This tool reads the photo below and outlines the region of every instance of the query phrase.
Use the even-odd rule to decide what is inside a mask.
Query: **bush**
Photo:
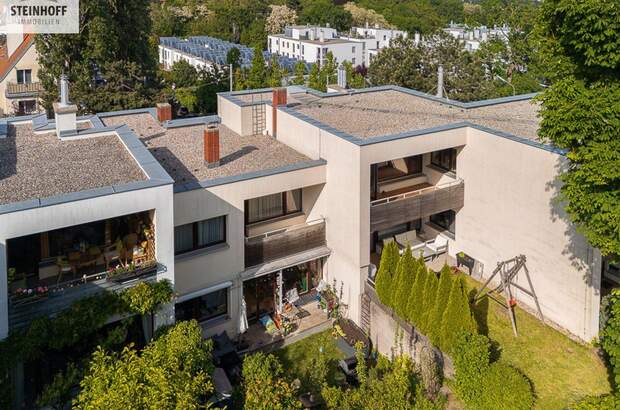
[[[482,408],[492,410],[496,409],[501,410],[508,408],[512,410],[528,410],[533,408],[534,398],[531,385],[528,379],[519,371],[513,367],[501,362],[494,362],[489,368],[487,372],[484,376],[482,393],[480,396],[482,404],[476,408]]]
[[[398,261],[399,253],[396,243],[392,242],[384,247],[382,252],[380,265],[377,273],[375,285],[377,293],[382,303],[387,306],[392,306],[391,300],[392,287],[393,279]]]
[[[291,385],[283,379],[283,367],[276,357],[270,354],[268,355],[261,352],[246,357],[243,362],[243,366],[242,373],[243,377],[244,399],[244,408],[250,410],[257,409],[292,409],[301,408],[301,405],[295,396],[295,392]]]
[[[620,289],[613,289],[608,300],[607,313],[607,319],[606,324],[600,335],[601,341],[601,345],[607,356],[612,367],[616,386],[620,385]]]
[[[398,261],[396,279],[392,286],[393,293],[391,299],[394,309],[402,318],[406,318],[407,310],[407,303],[409,296],[411,287],[415,280],[416,275],[415,262],[409,247]]]
[[[482,335],[463,332],[458,335],[455,346],[455,351],[452,357],[455,369],[455,390],[459,397],[467,404],[474,407],[478,402],[482,387],[482,383],[485,373],[488,372],[490,359],[490,345],[489,340],[486,336]]]
[[[620,407],[620,400],[616,396],[610,395],[604,395],[606,396],[588,397],[581,401],[574,406],[572,410],[614,410]]]
[[[429,316],[426,321],[427,335],[435,346],[440,346],[441,325],[444,311],[447,304],[452,286],[453,276],[448,265],[445,265],[440,272],[440,277],[432,308],[429,312]]]
[[[458,334],[462,332],[477,333],[477,327],[469,305],[469,300],[465,290],[465,285],[462,277],[459,276],[453,281],[447,305],[443,314],[441,325],[441,337],[440,346],[443,351],[450,353],[454,352],[454,347]]]

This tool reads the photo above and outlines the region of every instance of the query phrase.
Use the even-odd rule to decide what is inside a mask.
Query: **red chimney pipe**
[[[277,135],[277,107],[281,105],[287,105],[287,92],[286,88],[277,88],[273,89],[272,100],[272,114],[273,136],[276,137]]]
[[[157,116],[158,122],[162,123],[166,121],[172,120],[172,108],[170,104],[168,103],[158,103],[156,106]]]
[[[219,127],[213,125],[209,125],[204,131],[204,159],[208,167],[215,167],[219,166],[220,156]]]

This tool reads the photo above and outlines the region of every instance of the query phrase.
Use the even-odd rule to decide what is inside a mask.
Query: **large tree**
[[[552,85],[542,95],[541,123],[539,133],[540,137],[567,151],[567,163],[561,176],[560,198],[566,203],[565,209],[572,220],[593,246],[599,248],[603,254],[620,254],[620,138],[618,132],[620,128],[620,8],[616,2],[605,0],[550,0],[543,2],[540,29],[545,39],[545,62]]]
[[[73,84],[71,91],[72,100],[84,112],[141,107],[152,102],[153,88],[149,82],[154,76],[156,63],[154,50],[149,45],[149,37],[151,26],[148,10],[150,1],[146,0],[119,2],[112,0],[81,0],[80,5],[80,34],[53,35],[45,34],[36,36],[36,45],[39,56],[39,77],[44,88],[42,99],[45,107],[49,110],[53,102],[58,99],[58,79],[63,72],[68,75]]]
[[[211,344],[203,339],[200,327],[195,321],[179,323],[151,343],[139,354],[131,345],[118,354],[99,349],[94,353],[86,375],[80,384],[81,392],[73,404],[75,409],[162,409],[166,408],[191,409],[204,408],[203,404],[213,392],[211,376],[213,369],[211,361]]]
[[[339,31],[346,31],[351,27],[352,21],[352,17],[351,13],[340,6],[335,5],[331,0],[304,0],[302,3],[302,11],[299,16],[299,22],[324,26],[328,24]]]

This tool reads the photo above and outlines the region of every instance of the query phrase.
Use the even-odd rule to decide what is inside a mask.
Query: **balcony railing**
[[[404,223],[452,209],[453,210],[461,208],[464,203],[464,181],[459,179],[446,183],[432,186],[372,201],[370,210],[371,220],[371,231],[376,231],[386,229]]]
[[[291,255],[322,246],[326,245],[325,234],[325,223],[324,219],[320,219],[303,224],[291,226],[265,233],[257,236],[249,237],[245,239],[245,266],[249,267]]]
[[[5,96],[9,98],[20,97],[33,97],[38,95],[43,89],[41,82],[33,82],[31,83],[24,83],[20,84],[16,83],[8,83],[5,92]]]

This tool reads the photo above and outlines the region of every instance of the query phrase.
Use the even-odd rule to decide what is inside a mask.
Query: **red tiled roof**
[[[34,42],[34,34],[26,34],[22,42],[8,59],[3,62],[0,62],[0,81],[4,80],[5,78],[11,70],[23,56],[30,47]]]

